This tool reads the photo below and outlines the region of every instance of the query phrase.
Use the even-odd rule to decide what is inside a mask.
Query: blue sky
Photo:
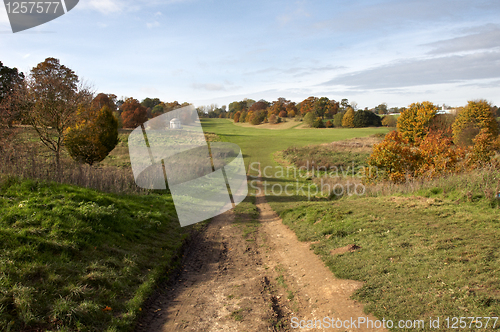
[[[48,57],[56,57],[94,87],[96,91],[138,98],[157,97],[165,101],[191,102],[197,106],[214,103],[222,105],[245,98],[273,100],[282,97],[298,102],[310,96],[324,96],[337,100],[344,98],[357,102],[359,108],[373,107],[385,101],[390,106],[405,106],[413,102],[429,100],[437,104],[460,106],[472,99],[484,98],[500,106],[500,1],[473,0],[361,1],[264,1],[150,0],[80,0],[79,4],[64,16],[41,26],[14,34],[10,30],[5,7],[0,7],[0,62],[26,72]]]

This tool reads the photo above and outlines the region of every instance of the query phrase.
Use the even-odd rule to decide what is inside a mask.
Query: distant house
[[[170,122],[170,129],[182,129],[182,125],[180,120],[177,118],[173,118]]]

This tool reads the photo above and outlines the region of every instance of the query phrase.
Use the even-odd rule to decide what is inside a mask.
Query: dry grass
[[[61,161],[61,171],[57,172],[54,157],[46,148],[25,130],[21,130],[13,139],[0,141],[0,174],[14,176],[21,178],[46,180],[61,183],[71,184],[112,193],[139,193],[144,191],[136,186],[131,169],[130,167],[120,167],[108,165],[105,163],[95,166],[83,165],[75,162],[68,156],[63,155]],[[119,149],[124,147],[116,147]]]

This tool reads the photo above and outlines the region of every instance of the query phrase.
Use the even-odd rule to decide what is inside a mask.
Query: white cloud
[[[435,58],[417,59],[405,60],[391,63],[381,66],[338,76],[320,85],[342,85],[364,89],[394,88],[412,86],[431,84],[437,84],[459,82],[470,80],[500,78],[500,52],[493,51],[472,54],[447,56]]]
[[[88,0],[90,1],[81,2],[77,7],[82,9],[85,8],[96,10],[104,14],[118,13],[124,10],[127,6],[127,2],[123,2],[116,0]]]
[[[152,28],[161,26],[160,25],[160,23],[156,21],[152,22],[150,22],[146,23],[146,26],[151,29]]]
[[[221,84],[208,83],[202,84],[198,83],[194,83],[190,86],[193,88],[198,90],[217,91],[223,91],[227,89]]]
[[[426,45],[434,48],[429,54],[438,54],[455,53],[464,51],[468,51],[484,49],[490,49],[500,47],[500,26],[490,26],[488,30],[468,35],[445,40],[443,40],[427,44]]]

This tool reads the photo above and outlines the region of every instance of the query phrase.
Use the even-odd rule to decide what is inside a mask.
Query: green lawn
[[[221,136],[225,140],[237,144],[241,147],[247,167],[251,162],[260,162],[263,167],[276,165],[273,159],[273,153],[287,148],[293,146],[299,147],[312,144],[319,144],[358,137],[363,137],[381,133],[388,133],[388,128],[363,128],[345,129],[341,128],[327,129],[294,129],[296,128],[278,130],[266,129],[260,129],[249,127],[242,127],[234,125],[232,121],[227,119],[202,119],[202,125],[205,131],[213,132]]]

